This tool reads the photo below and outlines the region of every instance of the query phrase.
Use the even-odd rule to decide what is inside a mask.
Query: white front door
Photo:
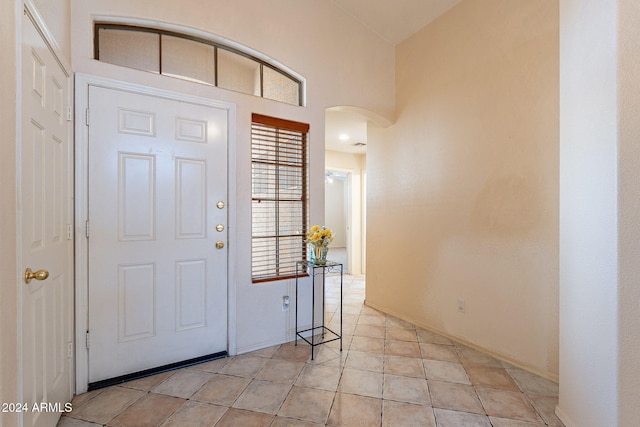
[[[21,243],[22,272],[30,269],[35,277],[28,275],[22,282],[22,403],[27,405],[23,410],[23,425],[28,426],[53,426],[72,396],[73,373],[72,344],[73,259],[71,183],[71,127],[68,118],[70,102],[70,77],[60,65],[27,14],[23,16],[22,75],[22,141],[20,151],[20,177]]]
[[[89,90],[89,225],[89,382],[92,383],[194,358],[227,351],[227,139],[228,112],[224,109],[90,85]]]

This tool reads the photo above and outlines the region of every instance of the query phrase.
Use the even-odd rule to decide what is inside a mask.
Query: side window
[[[305,232],[307,228],[307,138],[310,125],[254,114],[252,118],[252,277],[253,283],[294,277],[296,261],[306,259]]]

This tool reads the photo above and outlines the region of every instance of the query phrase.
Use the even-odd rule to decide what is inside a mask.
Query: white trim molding
[[[555,414],[562,422],[565,426],[566,427],[578,427],[578,425],[574,422],[563,412],[559,406],[558,404],[555,409]]]
[[[44,20],[31,0],[24,0],[24,12],[31,20],[34,24],[36,28],[40,33],[55,58],[68,77],[72,76],[71,62],[66,57],[51,32],[46,25]]]

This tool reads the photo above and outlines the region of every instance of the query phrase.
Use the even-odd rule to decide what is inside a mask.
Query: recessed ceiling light
[[[346,141],[350,139],[349,135],[345,134],[340,134],[338,138],[342,141]]]

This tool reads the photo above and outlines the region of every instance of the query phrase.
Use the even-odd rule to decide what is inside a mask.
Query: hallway
[[[310,347],[300,340],[297,347],[290,343],[169,372],[76,396],[73,402],[73,411],[60,419],[59,427],[121,426],[323,426],[530,427],[563,425],[554,414],[558,399],[557,384],[495,359],[487,355],[364,305],[365,282],[363,277],[344,276],[344,351],[339,352],[339,340],[315,348],[315,361],[310,359]],[[327,285],[327,317],[330,329],[339,330],[339,282],[332,276]]]

